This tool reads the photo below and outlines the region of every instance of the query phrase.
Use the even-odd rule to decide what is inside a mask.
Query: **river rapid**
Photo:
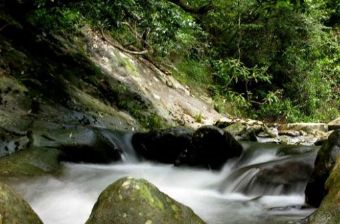
[[[220,172],[201,169],[186,168],[148,162],[139,160],[130,153],[126,155],[126,160],[123,162],[106,165],[64,163],[62,175],[55,177],[47,176],[21,182],[16,184],[16,188],[31,205],[41,218],[45,224],[81,224],[85,223],[91,212],[93,206],[101,192],[110,184],[122,177],[128,176],[146,179],[155,185],[162,191],[178,201],[190,207],[204,220],[209,224],[272,224],[297,223],[314,211],[304,206],[304,189],[307,182],[302,178],[295,178],[296,172],[290,164],[298,164],[302,163],[306,166],[312,168],[316,153],[315,148],[311,148],[312,152],[307,152],[300,155],[282,155],[278,153],[279,145],[252,143],[242,143],[246,151],[241,158],[228,161]],[[275,178],[269,177],[269,180],[273,179],[273,183],[261,180],[263,175],[270,175],[274,170]],[[278,175],[284,178],[276,181]]]

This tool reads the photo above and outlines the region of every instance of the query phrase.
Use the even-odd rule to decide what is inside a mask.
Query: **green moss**
[[[201,123],[202,123],[204,118],[202,114],[201,113],[197,113],[199,114],[194,115],[194,118],[196,122]]]
[[[185,223],[198,224],[203,224],[205,223],[193,213],[191,209],[180,204],[158,190],[156,187],[145,180],[139,180],[131,178],[122,178],[108,187],[103,191],[94,207],[87,224],[109,224],[113,223],[126,224],[144,224],[148,223],[161,224],[181,224]]]
[[[124,67],[128,73],[129,75],[138,76],[140,75],[138,69],[134,63],[131,59],[127,57],[122,55],[120,52],[116,52],[116,54],[115,55],[117,60],[118,66]]]
[[[31,177],[38,176],[48,174],[55,174],[59,171],[60,165],[59,167],[58,156],[59,154],[57,150],[53,149],[37,148],[30,148],[32,149],[23,150],[9,156],[4,157],[0,159],[0,178]]]
[[[336,224],[340,223],[340,158],[339,156],[337,162],[330,175],[326,183],[326,188],[328,189],[328,193],[327,195],[323,200],[321,204],[319,209],[311,216],[309,220],[309,224]]]
[[[140,183],[142,184],[135,183],[135,186],[133,186],[137,189],[136,194],[135,196],[138,197],[140,196],[144,198],[147,202],[148,203],[153,206],[157,209],[165,210],[164,209],[164,205],[161,200],[158,199],[160,198],[154,198],[154,197],[151,190],[149,188],[145,183]]]
[[[201,95],[202,95],[202,92],[207,94],[209,92],[209,88],[212,84],[212,77],[210,73],[209,74],[208,66],[203,62],[189,59],[181,58],[183,60],[179,60],[179,61],[174,63],[174,68],[172,72],[175,78],[184,84],[190,86],[190,88]]]
[[[27,224],[42,224],[42,222],[35,212],[32,209],[28,203],[18,194],[6,185],[0,183],[0,224],[12,224],[16,223]]]

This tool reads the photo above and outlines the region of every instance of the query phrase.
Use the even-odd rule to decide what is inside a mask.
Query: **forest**
[[[338,115],[340,90],[339,43],[340,5],[337,1],[327,0],[218,0],[211,1],[199,0],[163,0],[159,1],[153,0],[144,1],[132,0],[83,1],[39,0],[32,2],[29,18],[45,33],[55,30],[62,32],[76,32],[82,25],[90,23],[93,28],[99,31],[103,29],[110,31],[110,35],[127,49],[141,53],[145,57],[171,73],[185,84],[201,90],[213,98],[215,107],[218,111],[240,116],[277,121],[321,121],[330,120]]]

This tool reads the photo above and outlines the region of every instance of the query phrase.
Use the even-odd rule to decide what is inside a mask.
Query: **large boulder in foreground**
[[[129,178],[123,178],[108,186],[101,194],[98,199],[86,224],[204,224],[204,222],[189,208],[179,203],[157,189],[156,187],[145,180]]]
[[[340,151],[340,130],[336,130],[329,136],[328,140],[324,143],[319,151],[315,162],[315,166],[314,170],[305,190],[306,202],[310,205],[318,208],[322,200],[328,192],[325,186],[326,181],[330,174],[336,162],[337,157]]]
[[[42,224],[42,222],[35,212],[32,209],[28,203],[23,199],[15,192],[6,185],[0,183],[0,224]]]

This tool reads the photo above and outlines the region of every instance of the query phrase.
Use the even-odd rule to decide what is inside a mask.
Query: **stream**
[[[24,181],[16,185],[16,189],[22,194],[41,218],[45,224],[81,224],[85,223],[91,212],[93,206],[99,195],[109,184],[122,177],[129,176],[139,178],[144,178],[154,184],[161,190],[176,200],[190,207],[204,220],[209,224],[271,224],[298,223],[302,219],[310,214],[314,209],[304,208],[304,189],[306,185],[306,179],[311,172],[316,154],[316,150],[297,155],[283,155],[278,153],[279,145],[275,145],[255,143],[242,143],[245,149],[244,155],[235,160],[229,160],[221,171],[212,171],[201,169],[186,168],[148,162],[137,159],[133,153],[127,153],[125,161],[108,165],[81,164],[63,163],[63,174],[58,177],[45,176],[37,179]]]

